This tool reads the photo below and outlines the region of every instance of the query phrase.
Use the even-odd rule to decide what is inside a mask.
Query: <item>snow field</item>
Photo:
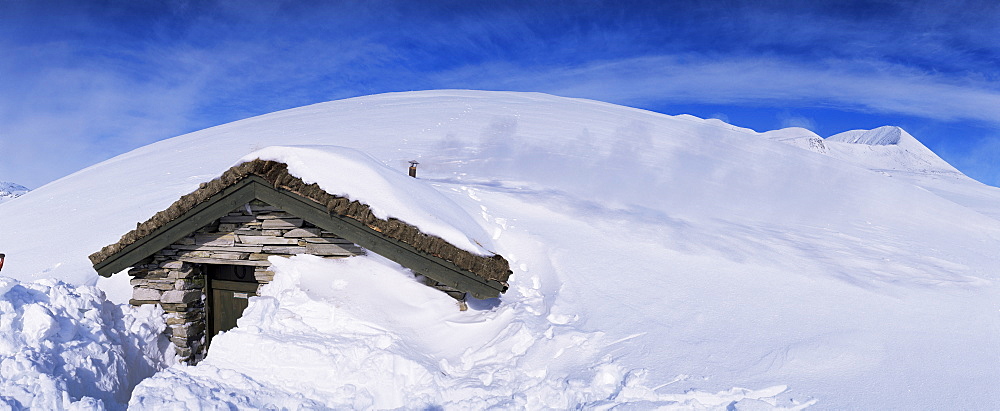
[[[402,409],[570,409],[579,407],[601,409],[626,404],[684,409],[711,409],[743,403],[777,405],[776,396],[786,390],[786,386],[759,390],[734,389],[718,393],[693,392],[663,396],[647,386],[644,369],[628,370],[615,362],[602,332],[584,332],[549,314],[536,289],[522,287],[498,306],[498,301],[474,301],[472,310],[460,312],[454,300],[417,282],[407,270],[379,256],[366,256],[334,261],[301,254],[290,259],[272,258],[277,277],[251,303],[236,328],[215,338],[208,358],[196,367],[175,366],[139,384],[129,406],[145,409],[308,408]],[[809,404],[788,404],[792,410]]]
[[[432,187],[476,222],[449,224],[471,240],[493,240],[489,248],[512,261],[511,289],[498,301],[477,302],[468,313],[458,313],[448,297],[410,290],[411,276],[381,262],[321,264],[306,257],[279,262],[277,282],[271,293],[256,299],[239,329],[223,335],[203,365],[171,367],[140,384],[131,403],[138,408],[388,407],[405,402],[455,408],[579,405],[628,409],[796,407],[827,409],[1000,409],[1000,317],[997,304],[1000,230],[1000,191],[949,171],[949,166],[903,131],[891,128],[846,133],[843,141],[824,140],[800,128],[763,133],[689,116],[668,116],[603,103],[535,94],[447,90],[379,95],[332,102],[265,115],[158,142],[81,171],[0,206],[0,250],[9,256],[3,273],[24,281],[53,277],[74,284],[94,284],[96,277],[85,257],[249,154],[272,145],[334,145],[355,148],[404,175],[408,160],[420,160],[420,178],[406,181]],[[130,290],[127,275],[99,283],[116,302],[125,302]],[[336,293],[335,286],[353,290],[364,298]]]

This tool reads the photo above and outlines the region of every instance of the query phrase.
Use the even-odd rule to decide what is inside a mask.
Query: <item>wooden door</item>
[[[238,319],[248,305],[248,297],[255,296],[259,283],[254,280],[253,267],[247,266],[223,265],[207,265],[208,283],[208,328],[207,339],[210,344],[211,338],[220,332],[229,330],[236,327]]]

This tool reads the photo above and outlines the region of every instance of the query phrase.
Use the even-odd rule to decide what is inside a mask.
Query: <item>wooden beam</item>
[[[129,267],[162,249],[166,248],[178,240],[208,224],[244,204],[254,199],[254,181],[244,179],[223,190],[205,201],[199,204],[179,218],[164,225],[93,267],[101,276],[108,277]]]
[[[232,265],[264,267],[268,267],[272,264],[266,260],[238,260],[220,259],[210,258],[188,257],[182,257],[177,260],[185,262],[205,264]]]
[[[443,259],[420,251],[408,244],[385,235],[351,218],[330,213],[323,205],[287,190],[274,188],[269,182],[258,176],[250,175],[198,205],[179,218],[166,224],[95,266],[99,274],[106,277],[125,269],[163,249],[189,234],[226,215],[231,211],[253,200],[258,199],[307,221],[350,242],[390,259],[405,267],[445,285],[469,292],[477,298],[495,298],[507,288],[496,280],[486,280]],[[221,260],[194,258],[181,258],[189,262],[264,266],[268,261],[232,260]]]
[[[351,218],[332,214],[321,204],[286,190],[274,188],[261,178],[256,176],[248,176],[257,183],[256,194],[258,199],[299,217],[327,231],[332,232],[351,242],[398,263],[403,266],[443,284],[467,291],[477,298],[489,298],[496,297],[505,290],[504,285],[494,280],[487,281],[476,275],[460,268],[448,261],[419,251],[410,245],[374,230]]]

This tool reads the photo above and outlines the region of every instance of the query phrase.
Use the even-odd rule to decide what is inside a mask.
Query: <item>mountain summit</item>
[[[795,127],[769,131],[760,134],[766,138],[822,154],[875,171],[886,173],[899,172],[910,174],[944,174],[966,178],[963,174],[921,143],[914,137],[900,127],[892,126],[883,126],[869,130],[852,130],[833,135],[824,139],[807,129]]]
[[[883,126],[870,130],[853,130],[841,133],[828,137],[826,141],[835,141],[856,144],[889,146],[887,145],[912,145],[919,142],[902,128],[894,126]]]
[[[0,203],[20,196],[30,191],[29,189],[21,185],[9,182],[4,182],[0,181]]]
[[[828,137],[825,142],[832,156],[859,164],[871,169],[888,171],[888,170],[918,173],[962,174],[960,172],[937,155],[900,127],[892,126],[884,126],[869,130],[851,130]]]

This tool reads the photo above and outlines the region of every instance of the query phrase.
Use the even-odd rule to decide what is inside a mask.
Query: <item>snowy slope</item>
[[[4,182],[0,181],[0,203],[20,196],[27,193],[30,190],[27,188],[18,184],[9,182]]]
[[[339,316],[360,335],[373,324],[388,344],[374,352],[361,337],[312,346],[313,360],[355,353],[417,365],[395,382],[429,405],[519,405],[491,401],[522,389],[551,406],[643,401],[682,404],[685,391],[706,402],[762,397],[762,404],[792,405],[813,400],[820,409],[990,409],[999,407],[1000,319],[996,307],[999,234],[997,188],[982,186],[933,162],[900,130],[895,144],[865,144],[891,141],[892,130],[856,142],[820,140],[827,153],[810,152],[812,136],[790,129],[761,134],[713,120],[668,116],[603,103],[527,93],[432,91],[379,95],[319,104],[244,120],[155,143],[81,171],[0,206],[0,249],[9,256],[3,273],[23,280],[52,276],[76,283],[95,282],[86,257],[252,152],[274,145],[335,145],[359,149],[404,174],[409,159],[421,161],[420,180],[450,198],[492,235],[496,250],[512,262],[511,290],[497,303],[453,320],[472,324],[467,347],[427,353],[423,339],[446,341],[454,337],[441,330],[419,338],[394,320],[365,315],[398,312],[392,295],[382,309],[337,306],[328,294],[294,297],[317,286],[285,285],[250,308],[255,311],[211,353],[205,367],[174,368],[141,385],[133,405],[163,406],[170,384],[183,384],[192,402],[244,404],[354,406],[343,401],[389,401],[370,386],[345,383],[332,394],[280,380],[270,366],[255,370],[231,360],[240,346],[307,331],[324,342],[345,330],[315,326],[283,330],[272,315],[308,319],[318,312]],[[318,269],[306,259],[278,269],[292,283]],[[128,293],[126,278],[101,284],[119,300]],[[247,385],[212,385],[212,376],[247,380]],[[453,365],[464,360],[492,371],[480,375]],[[347,362],[344,376],[371,364]],[[436,377],[405,380],[424,371]]]

